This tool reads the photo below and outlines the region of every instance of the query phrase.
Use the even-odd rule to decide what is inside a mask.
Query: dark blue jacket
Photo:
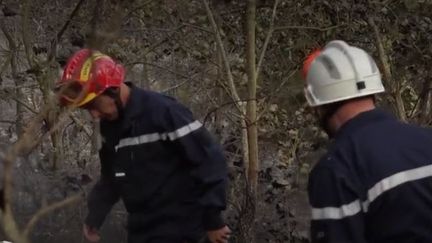
[[[128,233],[138,242],[144,242],[148,239],[161,236],[176,239],[183,237],[195,238],[204,231],[219,228],[224,225],[220,212],[226,208],[225,190],[227,181],[227,171],[226,162],[221,148],[199,121],[195,120],[189,110],[172,98],[158,93],[143,90],[129,84],[131,88],[130,98],[126,104],[123,117],[115,122],[101,122],[101,133],[103,137],[103,144],[100,151],[101,169],[101,176],[100,180],[93,189],[88,200],[89,214],[86,221],[88,225],[99,228],[114,203],[122,199],[129,214],[128,223]]]
[[[311,173],[309,181],[309,196],[312,207],[311,237],[313,242],[350,243],[405,243],[409,242],[422,243],[432,243],[432,130],[402,123],[380,110],[373,110],[359,114],[342,126],[336,135],[334,143],[326,155],[319,162]]]

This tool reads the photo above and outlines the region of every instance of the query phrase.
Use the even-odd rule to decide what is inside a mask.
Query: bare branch
[[[33,113],[35,114],[39,113],[36,110],[31,107],[25,102],[21,100],[14,94],[9,93],[8,90],[9,89],[1,90],[0,88],[0,92],[1,96],[0,99],[6,100],[7,99],[11,99],[15,101],[17,103],[21,105]]]
[[[21,100],[17,97],[11,96],[13,97],[9,97],[12,99],[16,102],[18,103],[30,111],[34,114],[37,114],[37,111],[31,107],[25,102]]]
[[[86,127],[85,126],[82,121],[78,118],[72,113],[71,112],[70,117],[76,125],[82,129],[86,134],[89,138],[91,138],[91,134],[92,134],[90,130]]]
[[[191,79],[188,79],[178,84],[168,88],[161,91],[162,93],[166,93],[176,89],[180,87],[189,82],[190,82]]]
[[[148,5],[153,2],[157,2],[153,0],[149,0],[147,1],[133,9],[126,14],[126,16],[129,16],[140,10]]]
[[[53,211],[67,206],[80,201],[84,197],[83,193],[81,193],[70,197],[69,197],[63,200],[50,205],[41,209],[32,216],[32,217],[27,224],[23,232],[23,234],[27,237],[29,237],[32,230],[36,224],[38,220],[49,213]]]
[[[15,124],[15,121],[7,120],[0,120],[0,123],[4,123]]]
[[[34,1],[26,0],[24,2],[23,9],[25,10],[23,11],[22,26],[21,30],[24,47],[25,53],[27,60],[28,63],[30,67],[34,67],[35,65],[33,58],[32,51],[31,53],[30,35],[29,37],[30,31],[29,25],[30,15],[30,9],[31,3]]]
[[[264,57],[273,32],[274,30],[274,22],[276,15],[277,11],[277,7],[279,3],[279,0],[275,0],[273,8],[272,17],[271,17],[269,29],[263,46],[262,49],[257,66],[256,71],[256,78],[258,79],[261,69]]]
[[[213,32],[212,31],[207,29],[200,26],[195,25],[188,23],[183,22],[182,24],[186,26],[191,27],[191,28],[199,30],[204,32],[207,33],[213,34]]]
[[[22,78],[18,75],[18,67],[17,62],[18,54],[18,50],[16,42],[13,38],[11,33],[9,31],[4,24],[3,20],[0,21],[1,29],[7,39],[10,51],[11,56],[10,57],[10,62],[11,72],[14,82],[16,86],[20,86],[23,82]],[[23,114],[22,103],[17,101],[16,106],[16,129],[17,133],[21,133],[22,127]],[[20,100],[24,95],[20,89],[16,89],[13,98],[16,98],[16,100]]]
[[[57,34],[55,38],[51,41],[51,48],[48,54],[48,62],[51,62],[54,58],[56,54],[57,49],[57,45],[59,42],[65,31],[68,27],[73,18],[75,17],[85,0],[79,0],[79,1],[69,16],[69,17],[64,24]]]
[[[228,85],[230,89],[232,99],[236,102],[236,106],[239,111],[243,114],[243,110],[238,102],[240,102],[240,98],[238,94],[234,83],[234,79],[232,74],[231,69],[223,42],[220,34],[219,29],[216,23],[212,12],[210,8],[208,0],[203,0],[207,14],[209,20],[216,38],[216,41],[218,45],[218,48],[221,53],[222,58],[226,72],[227,77]]]
[[[387,55],[386,55],[381,36],[377,26],[374,20],[371,16],[367,16],[367,20],[369,24],[372,28],[374,33],[378,50],[379,56],[380,61],[383,67],[384,82],[388,88],[389,88],[393,91],[391,92],[395,99],[396,103],[396,110],[399,116],[402,121],[406,121],[407,120],[405,108],[403,101],[401,92],[400,85],[396,84],[396,87],[392,87],[391,85],[393,81],[389,63]]]
[[[131,65],[142,64],[150,66],[166,71],[182,78],[189,79],[194,75],[192,74],[184,74],[177,72],[165,67],[158,65],[154,63],[144,62],[140,61],[142,62],[136,61],[138,62],[133,62],[125,64],[127,65]]]
[[[265,103],[264,102],[267,104],[262,111],[258,116],[257,121],[259,121],[263,115],[267,113],[270,107],[270,105],[272,102],[272,100],[271,100],[285,85],[290,79],[293,76],[298,72],[298,69],[295,69],[295,70],[291,72],[285,80],[283,80],[277,89],[265,98],[267,98],[261,103]]]
[[[343,26],[346,24],[340,24],[338,25],[325,27],[321,27],[305,26],[284,26],[276,27],[275,26],[274,31],[281,31],[291,29],[299,29],[314,30],[323,32],[326,31],[338,28]]]
[[[47,131],[45,121],[49,114],[55,110],[54,108],[56,104],[54,101],[50,101],[28,124],[28,126],[21,135],[16,143],[13,145],[6,151],[3,162],[4,166],[3,189],[3,197],[4,207],[1,213],[0,218],[4,228],[5,233],[15,242],[26,243],[28,242],[25,236],[20,233],[13,214],[12,207],[12,192],[13,187],[12,178],[13,164],[18,157],[26,155],[34,149],[42,140],[47,135],[51,135],[51,133],[57,130],[65,121],[64,119],[59,121]],[[67,110],[64,114],[68,114],[71,110]]]

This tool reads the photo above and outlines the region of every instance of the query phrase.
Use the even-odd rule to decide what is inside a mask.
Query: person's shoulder
[[[148,90],[141,89],[141,91],[147,98],[149,102],[159,106],[159,108],[163,108],[161,107],[168,108],[174,106],[183,106],[177,99],[173,97],[160,92]]]
[[[353,140],[360,141],[366,141],[374,143],[374,141],[378,143],[381,141],[389,140],[393,140],[400,137],[412,138],[419,137],[428,137],[432,138],[432,128],[420,126],[419,125],[394,119],[395,120],[387,120],[375,123],[372,124],[357,131],[350,136]]]
[[[315,173],[319,171],[343,171],[345,166],[346,161],[343,160],[343,156],[340,156],[340,151],[341,147],[335,146],[326,151],[328,152],[320,158],[317,163],[312,170],[312,173]]]

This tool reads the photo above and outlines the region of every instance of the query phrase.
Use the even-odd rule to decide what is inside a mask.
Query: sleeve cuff
[[[216,209],[209,209],[205,211],[204,216],[203,222],[205,230],[207,231],[212,230],[216,230],[221,228],[225,226],[225,224],[221,214],[221,211]]]
[[[85,224],[88,226],[98,229],[102,226],[103,222],[104,222],[105,216],[96,214],[94,213],[89,212],[85,220]]]

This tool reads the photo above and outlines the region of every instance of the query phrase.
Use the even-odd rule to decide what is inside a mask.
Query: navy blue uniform
[[[204,231],[217,229],[224,226],[220,212],[226,208],[225,190],[227,181],[227,173],[226,162],[221,148],[199,121],[195,120],[189,110],[172,98],[153,92],[142,90],[128,83],[131,87],[130,97],[126,105],[122,119],[114,122],[101,121],[101,133],[103,137],[103,144],[100,151],[101,169],[101,178],[92,190],[88,200],[89,214],[85,222],[90,226],[99,228],[113,205],[121,198],[129,214],[128,221],[129,243],[160,242],[194,242],[204,235]]]
[[[312,212],[311,232],[312,242],[351,243],[428,243],[432,242],[432,130],[402,123],[380,110],[373,110],[359,114],[342,126],[336,135],[334,143],[330,148],[327,154],[319,162],[311,172],[308,189]]]

